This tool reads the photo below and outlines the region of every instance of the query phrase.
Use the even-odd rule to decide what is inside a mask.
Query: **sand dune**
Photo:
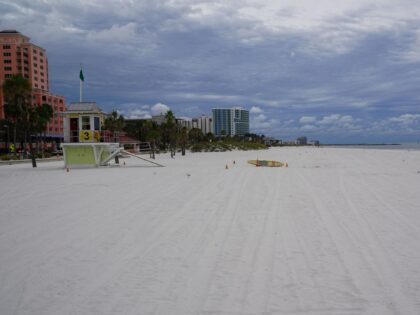
[[[172,159],[163,154],[156,158],[166,168],[152,167],[135,158],[124,159],[126,166],[108,168],[63,170],[62,162],[40,163],[35,170],[28,165],[0,165],[0,304],[1,314],[322,314],[420,314],[420,151],[326,148],[280,148],[261,151],[189,154]],[[250,166],[246,159],[275,159],[288,162],[289,168],[267,168]]]

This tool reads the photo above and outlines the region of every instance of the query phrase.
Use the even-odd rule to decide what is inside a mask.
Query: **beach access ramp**
[[[155,165],[159,167],[164,167],[164,165],[157,163],[148,159],[144,158],[140,156],[125,150],[122,150],[119,152],[123,153],[127,154],[127,155],[135,157],[142,160],[150,163]]]

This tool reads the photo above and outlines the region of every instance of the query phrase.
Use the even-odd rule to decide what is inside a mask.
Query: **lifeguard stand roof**
[[[74,102],[69,105],[66,112],[77,113],[77,112],[90,113],[103,113],[101,109],[96,103],[97,102]]]

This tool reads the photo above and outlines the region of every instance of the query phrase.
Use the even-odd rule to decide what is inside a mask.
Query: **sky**
[[[206,1],[174,0],[69,0],[0,0],[0,29],[14,29],[31,38],[31,42],[46,49],[49,63],[50,89],[53,93],[65,96],[68,104],[79,99],[79,71],[82,63],[85,78],[84,101],[95,101],[106,111],[117,110],[127,118],[144,118],[171,109],[177,117],[211,116],[211,108],[240,106],[251,111],[250,124],[251,132],[286,140],[302,136],[328,143],[420,142],[420,2],[416,0],[281,0]]]

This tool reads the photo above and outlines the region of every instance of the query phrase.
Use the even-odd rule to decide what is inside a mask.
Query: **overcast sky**
[[[169,108],[179,117],[192,117],[211,114],[211,108],[241,106],[251,111],[251,131],[282,139],[292,139],[301,135],[327,143],[342,142],[418,142],[420,138],[420,0],[308,0],[180,1],[151,0],[147,1],[85,0],[62,1],[58,0],[0,0],[0,29],[15,29],[30,37],[32,42],[46,49],[49,60],[50,84],[53,93],[64,95],[67,103],[79,100],[79,69],[82,62],[85,79],[84,99],[96,101],[106,112],[116,108],[127,117],[146,117]]]

